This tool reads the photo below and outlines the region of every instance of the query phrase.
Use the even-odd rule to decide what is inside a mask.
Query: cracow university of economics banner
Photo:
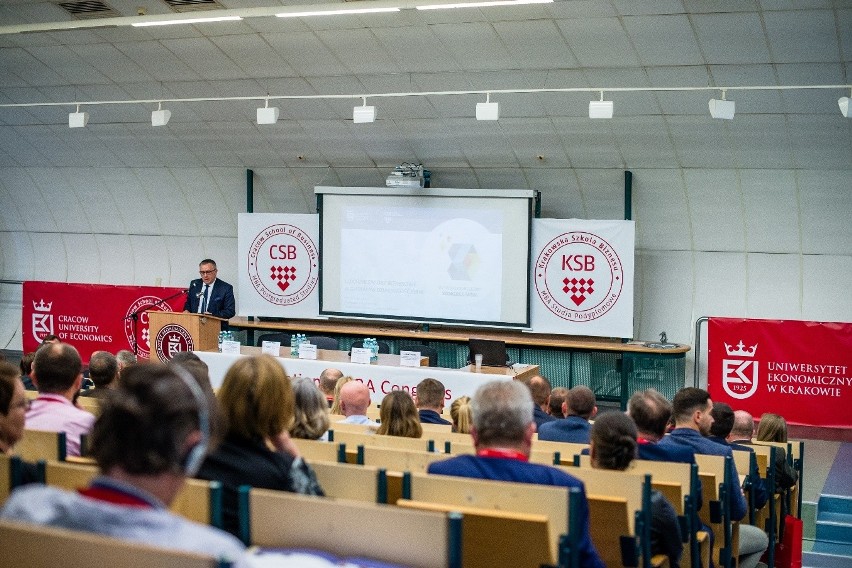
[[[713,400],[729,403],[735,410],[746,410],[758,419],[764,411],[778,414],[791,424],[844,428],[852,427],[852,414],[848,411],[852,400],[852,323],[722,318],[710,318],[708,325],[708,389]]]
[[[628,338],[633,338],[633,297],[635,226],[633,221],[615,221],[568,219],[535,219],[533,223],[531,288],[530,293],[532,332]]]
[[[319,309],[318,291],[317,287],[319,263],[318,216],[314,214],[258,214],[242,213],[238,219],[239,283],[239,315],[252,316],[305,318],[317,318]]]

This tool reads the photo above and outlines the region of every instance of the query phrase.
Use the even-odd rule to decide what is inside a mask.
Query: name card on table
[[[239,341],[224,340],[222,344],[221,352],[229,354],[240,354],[240,349],[241,345]]]
[[[299,347],[299,359],[304,359],[317,360],[317,346],[314,344],[306,343],[302,343]]]
[[[351,363],[371,364],[372,350],[368,348],[353,347],[351,351]]]
[[[280,356],[280,342],[266,341],[262,341],[262,353],[271,355],[276,357]]]
[[[417,367],[421,366],[421,352],[417,351],[404,351],[400,351],[400,366],[409,367]]]

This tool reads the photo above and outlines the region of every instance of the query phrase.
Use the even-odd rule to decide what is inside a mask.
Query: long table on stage
[[[507,344],[507,354],[512,361],[539,366],[541,374],[549,379],[554,387],[584,385],[591,387],[600,400],[619,401],[623,408],[632,391],[654,387],[670,399],[685,384],[685,356],[691,347],[681,344],[658,344],[639,341],[533,333],[514,330],[403,323],[369,322],[358,320],[319,320],[255,321],[245,317],[236,317],[229,320],[230,327],[245,331],[247,344],[254,345],[256,332],[303,333],[307,335],[328,335],[337,337],[342,350],[348,349],[354,341],[368,337],[374,337],[390,343],[393,353],[418,342],[438,349],[440,367],[459,368],[467,364],[467,342],[470,337],[502,340]]]
[[[530,377],[538,373],[539,369],[537,365],[516,364],[511,367],[482,367],[479,372],[467,365],[459,369],[422,366],[418,367],[400,367],[400,355],[379,354],[378,361],[370,364],[351,363],[347,351],[317,349],[317,360],[301,359],[291,356],[289,346],[281,348],[278,359],[292,378],[302,376],[317,381],[323,370],[329,367],[337,368],[346,376],[351,376],[366,383],[371,393],[371,400],[375,403],[380,403],[383,397],[392,390],[404,390],[409,391],[425,378],[430,377],[441,381],[447,390],[447,403],[463,395],[471,396],[481,384],[494,380]],[[219,388],[227,371],[239,358],[262,353],[261,348],[242,346],[239,355],[207,351],[195,352],[208,366],[211,383],[214,388]]]

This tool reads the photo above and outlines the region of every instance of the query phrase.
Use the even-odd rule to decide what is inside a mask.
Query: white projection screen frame
[[[529,288],[530,280],[531,222],[535,206],[536,192],[531,190],[496,190],[316,187],[320,217],[320,316],[530,328]]]

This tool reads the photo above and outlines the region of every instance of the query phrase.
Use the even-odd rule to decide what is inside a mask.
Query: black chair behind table
[[[287,333],[279,332],[274,332],[272,333],[266,333],[262,334],[257,338],[256,342],[256,346],[262,346],[264,341],[280,342],[282,347],[289,346],[291,339],[291,335]]]
[[[385,354],[390,354],[390,348],[389,344],[383,341],[377,341],[378,349],[378,353]],[[351,348],[357,348],[355,347],[362,348],[364,345],[364,340],[357,340],[352,343]]]
[[[331,337],[325,336],[311,336],[307,338],[310,344],[316,345],[317,349],[335,350],[339,350],[339,344],[337,339]]]
[[[410,345],[405,345],[400,347],[400,351],[419,351],[423,357],[429,357],[429,367],[438,367],[438,352],[437,348],[428,345],[420,344],[412,344]]]

